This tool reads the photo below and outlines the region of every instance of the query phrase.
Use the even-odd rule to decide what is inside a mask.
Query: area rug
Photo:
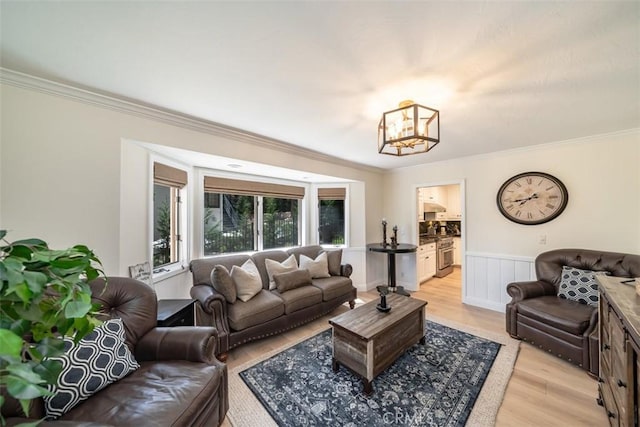
[[[413,346],[373,382],[374,392],[370,397],[362,393],[362,381],[343,366],[336,374],[331,370],[331,330],[326,330],[286,349],[281,349],[233,370],[229,377],[230,405],[228,419],[233,426],[265,426],[269,425],[290,426],[306,425],[317,426],[397,425],[428,426],[488,426],[493,424],[517,355],[518,342],[497,334],[488,339],[486,332],[474,331],[469,334],[469,328],[452,328],[439,322],[427,321],[426,344]]]

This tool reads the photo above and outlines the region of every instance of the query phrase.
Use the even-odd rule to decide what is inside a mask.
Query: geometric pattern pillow
[[[56,384],[48,386],[48,390],[54,395],[44,397],[46,420],[53,420],[63,415],[81,402],[108,385],[124,377],[133,371],[140,367],[125,343],[124,329],[122,319],[116,318],[107,321],[97,327],[75,345],[71,337],[64,337],[65,351],[61,356],[51,357],[50,360],[59,360],[62,364],[62,370]]]
[[[579,302],[585,304],[596,307],[598,306],[599,296],[598,285],[595,278],[596,274],[609,273],[599,271],[583,270],[567,266],[563,266],[561,281],[558,292],[558,297]]]

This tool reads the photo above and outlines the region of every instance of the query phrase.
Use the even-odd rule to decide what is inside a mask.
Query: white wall
[[[2,84],[0,88],[2,114],[0,180],[0,208],[1,228],[8,228],[10,240],[28,237],[41,237],[55,247],[64,247],[82,242],[96,251],[109,275],[128,275],[128,266],[147,260],[149,252],[148,220],[149,182],[149,152],[129,141],[148,142],[277,166],[304,165],[305,170],[312,173],[329,174],[360,182],[349,191],[359,205],[351,215],[351,244],[360,252],[365,245],[368,232],[375,227],[368,218],[379,218],[382,202],[380,173],[298,155],[290,150],[280,150],[236,139],[230,140],[214,134],[186,128],[53,94]],[[190,285],[188,274],[172,277],[167,283],[156,283],[156,290],[162,298],[187,296]],[[353,266],[355,271],[366,272],[363,256],[349,258],[362,264]],[[360,280],[367,280],[364,273],[355,276]]]
[[[391,224],[411,229],[415,216],[415,186],[465,179],[466,196],[464,217],[466,221],[466,254],[494,257],[501,255],[506,259],[517,257],[533,257],[547,250],[571,247],[634,253],[640,253],[640,145],[640,129],[628,131],[482,156],[478,156],[395,170],[385,176],[385,206],[394,206],[394,211],[386,213]],[[525,171],[542,171],[554,175],[565,184],[569,192],[568,206],[562,215],[549,223],[535,226],[525,226],[510,222],[501,215],[496,206],[496,193],[503,182],[512,176]],[[486,304],[477,301],[483,297],[474,296],[476,304],[494,307],[497,299],[500,304],[506,283],[498,280],[488,285]],[[476,295],[468,277],[466,296]],[[546,236],[547,245],[539,245],[540,235]]]

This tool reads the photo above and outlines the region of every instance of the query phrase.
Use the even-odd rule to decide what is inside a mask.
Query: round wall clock
[[[514,176],[507,180],[500,188],[497,194],[497,204],[500,211],[507,219],[520,224],[529,225],[535,225],[548,222],[559,216],[565,208],[568,202],[568,191],[562,182],[554,176],[540,172],[526,172]]]

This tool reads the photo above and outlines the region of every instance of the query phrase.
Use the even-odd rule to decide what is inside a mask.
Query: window
[[[182,189],[187,185],[187,172],[159,163],[154,163],[153,208],[153,239],[152,244],[154,273],[164,271],[164,267],[181,261],[181,197]]]
[[[293,186],[213,177],[205,177],[204,190],[204,255],[212,255],[222,253],[242,252],[296,246],[300,245],[301,215],[299,207],[300,201],[304,196],[304,188]]]
[[[318,241],[320,245],[346,245],[345,237],[346,233],[345,222],[345,210],[346,188],[318,188],[318,219],[319,223],[318,230]]]

